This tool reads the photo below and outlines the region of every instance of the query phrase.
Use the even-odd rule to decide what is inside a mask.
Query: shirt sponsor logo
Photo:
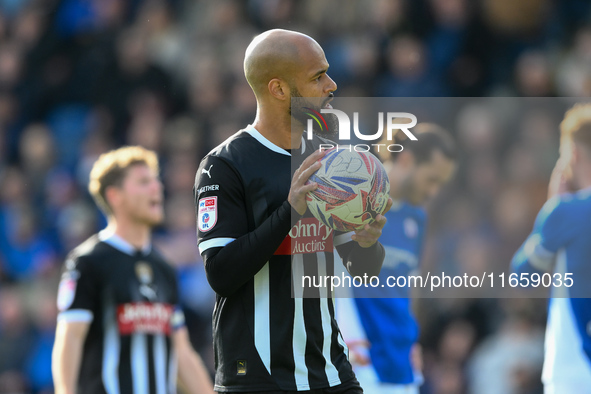
[[[171,323],[174,310],[173,306],[168,304],[143,302],[144,303],[130,303],[122,304],[117,307],[117,318],[119,330],[122,335],[127,335],[135,333],[141,333],[156,334],[161,333],[166,334],[170,334],[171,330]]]
[[[217,196],[201,198],[198,203],[198,227],[200,232],[206,232],[212,229],[215,225],[217,221]]]
[[[315,218],[301,218],[292,228],[282,243],[276,251],[274,255],[290,255],[323,252],[333,252],[333,230],[329,228]]]

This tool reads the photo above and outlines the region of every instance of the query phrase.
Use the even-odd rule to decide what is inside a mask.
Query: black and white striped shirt
[[[334,315],[333,299],[321,289],[311,289],[318,294],[305,294],[299,279],[302,274],[317,275],[331,275],[334,271],[334,246],[343,256],[354,247],[350,233],[335,233],[310,215],[300,216],[292,210],[287,200],[293,172],[305,158],[317,149],[322,140],[316,137],[311,141],[302,140],[302,147],[292,152],[279,148],[249,125],[207,155],[199,167],[194,188],[200,251],[204,258],[208,279],[217,296],[213,322],[216,365],[215,390],[220,392],[243,391],[290,390],[304,391],[336,386],[355,379],[347,357],[347,348],[340,334]],[[383,258],[383,248],[378,243],[375,254],[380,265]]]
[[[94,394],[176,394],[177,367],[171,336],[174,330],[184,325],[184,316],[178,307],[177,285],[174,270],[154,251],[148,246],[142,251],[135,251],[133,247],[118,236],[103,231],[88,240],[70,253],[66,262],[58,293],[59,320],[89,322],[90,326],[84,344],[78,382],[78,393]]]

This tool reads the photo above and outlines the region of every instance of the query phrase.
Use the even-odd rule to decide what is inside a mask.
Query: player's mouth
[[[334,95],[331,93],[325,103],[323,107],[323,108],[327,109],[331,109],[333,108],[331,104],[329,103],[334,99]]]

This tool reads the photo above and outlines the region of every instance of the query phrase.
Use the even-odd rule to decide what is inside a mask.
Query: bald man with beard
[[[384,257],[384,249],[378,240],[386,219],[380,215],[373,224],[351,233],[335,232],[322,224],[307,211],[306,194],[317,187],[316,183],[305,184],[310,175],[320,167],[319,160],[323,155],[318,146],[329,141],[319,136],[309,140],[302,138],[305,122],[300,109],[291,107],[291,97],[307,98],[304,105],[328,106],[337,85],[327,74],[328,63],[320,45],[307,35],[285,30],[272,30],[255,37],[246,50],[244,65],[245,75],[257,99],[257,112],[254,121],[214,149],[204,158],[197,172],[194,192],[196,207],[199,246],[209,283],[217,295],[213,319],[216,376],[215,391],[227,393],[280,393],[293,392],[358,394],[362,392],[347,358],[348,351],[336,323],[331,295],[326,288],[303,288],[302,275],[332,275],[334,271],[334,247],[351,275],[378,275]],[[302,249],[293,245],[311,246]]]

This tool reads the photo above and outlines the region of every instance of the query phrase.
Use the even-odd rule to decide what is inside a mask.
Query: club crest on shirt
[[[136,275],[141,284],[149,284],[152,282],[153,278],[153,272],[151,266],[145,262],[139,261],[141,262],[136,263],[135,268]]]
[[[78,271],[72,270],[64,273],[60,281],[59,285],[57,301],[57,306],[59,311],[64,311],[68,309],[72,304],[74,300],[77,285],[77,281],[80,275]]]
[[[156,287],[152,284],[153,278],[153,272],[151,267],[147,262],[139,261],[135,266],[136,277],[137,276],[140,283],[139,291],[142,296],[151,301],[155,301],[157,298]]]
[[[215,225],[217,221],[217,195],[212,197],[206,197],[199,200],[198,205],[198,227],[200,232],[206,232],[212,229]]]

